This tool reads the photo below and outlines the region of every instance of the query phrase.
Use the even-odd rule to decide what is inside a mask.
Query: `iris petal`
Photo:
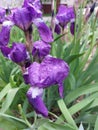
[[[45,117],[49,116],[48,115],[48,111],[41,97],[41,94],[42,90],[37,88],[38,89],[32,87],[28,90],[27,94],[28,100],[34,109],[38,114],[41,114]],[[34,97],[33,98],[34,94],[33,96],[33,90],[36,96]],[[34,88],[35,89],[37,90],[35,92]]]
[[[42,19],[35,19],[33,23],[34,23],[38,30],[39,34],[41,38],[44,42],[49,42],[47,43],[52,42],[53,42],[52,32],[51,32],[50,28],[46,25]]]
[[[18,8],[13,14],[13,21],[15,24],[17,26],[23,30],[28,30],[28,29],[30,26],[32,22],[32,18],[31,14],[27,8]]]

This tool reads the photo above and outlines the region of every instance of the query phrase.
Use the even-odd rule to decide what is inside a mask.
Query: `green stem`
[[[19,111],[20,113],[25,122],[25,125],[26,123],[28,127],[31,128],[31,125],[27,119],[25,115],[21,106],[21,104],[18,105]]]

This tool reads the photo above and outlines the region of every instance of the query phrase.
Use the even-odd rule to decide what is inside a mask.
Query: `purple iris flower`
[[[52,32],[48,26],[44,23],[43,19],[39,18],[37,20],[36,18],[33,22],[37,28],[40,36],[41,37],[41,41],[42,39],[43,41],[48,43],[53,42],[53,39]]]
[[[39,64],[40,63],[35,62],[32,64],[31,65],[28,69],[28,74],[29,82],[31,86],[31,87],[27,93],[27,96],[30,103],[32,105],[36,112],[42,114],[43,116],[47,116],[48,115],[48,111],[43,102],[41,98],[42,93],[43,89],[44,89],[53,85],[54,85],[58,84],[59,88],[59,93],[62,98],[63,96],[63,80],[68,76],[69,72],[69,67],[67,63],[60,59],[54,58],[48,55],[49,56],[46,56],[44,60]],[[40,107],[39,105],[40,103]]]
[[[56,16],[56,21],[58,21],[58,25],[59,25],[63,28],[67,27],[66,26],[69,22],[72,23],[75,21],[75,12],[73,7],[68,7],[64,5],[60,5],[58,12]],[[56,32],[58,33],[58,29]],[[72,25],[71,24],[71,26],[72,26]]]
[[[12,47],[11,48],[7,47],[3,47],[1,48],[1,52],[2,52],[4,56],[10,59],[14,62],[17,63],[21,63],[25,61],[27,59],[28,55],[26,50],[26,46],[22,43],[13,43]]]
[[[0,24],[2,24],[2,23],[5,19],[6,12],[5,9],[0,7]]]
[[[33,5],[29,3],[27,3],[27,5],[21,8],[18,8],[15,10],[13,12],[12,20],[15,24],[17,26],[23,30],[25,31],[29,29],[28,28],[32,25],[34,19],[42,17],[42,12]]]
[[[42,59],[43,58],[47,55],[49,54],[51,48],[50,44],[49,44],[45,42],[40,40],[41,41],[37,41],[33,43],[33,46],[32,55],[36,58]]]
[[[60,59],[54,58],[53,57],[48,55],[49,56],[46,56],[42,62],[40,63],[42,64],[40,64],[36,62],[35,62],[28,68],[28,72],[30,80],[31,87],[32,86],[36,86],[42,88],[46,88],[52,85],[58,84],[59,87],[62,92],[61,88],[62,89],[63,89],[62,86],[63,88],[62,84],[63,80],[68,76],[69,72],[69,67],[67,63]],[[59,91],[60,93],[61,98],[63,95],[63,93]]]
[[[13,25],[14,24],[10,21],[4,21],[2,25],[2,26],[0,34],[0,49],[2,46],[6,46],[8,43],[10,39],[10,31]]]

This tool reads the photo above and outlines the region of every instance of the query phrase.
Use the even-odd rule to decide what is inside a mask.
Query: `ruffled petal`
[[[30,80],[31,87],[32,86],[37,86],[41,88],[44,88],[49,87],[56,84],[62,83],[64,79],[68,76],[69,72],[69,67],[67,63],[60,59],[54,58],[50,56],[46,56],[42,62],[40,63],[42,64],[39,64],[35,62],[28,68],[28,72]]]

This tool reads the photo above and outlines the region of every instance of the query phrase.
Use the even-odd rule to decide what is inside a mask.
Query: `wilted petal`
[[[5,19],[6,12],[5,9],[0,7],[0,24],[2,24],[2,23]]]
[[[41,114],[46,117],[48,116],[48,111],[42,99],[41,98],[41,94],[42,96],[43,89],[41,89],[34,87],[36,88],[32,87],[28,90],[27,94],[28,100],[34,109],[38,114]]]
[[[36,26],[40,35],[41,39],[45,42],[50,43],[48,42],[53,42],[52,32],[51,32],[50,28],[46,25],[42,19],[35,19],[33,22]]]
[[[19,63],[25,61],[27,57],[27,54],[25,45],[21,43],[13,43],[13,44],[12,48],[6,47],[1,48],[1,50],[4,56],[8,57],[8,58],[17,63]]]
[[[30,11],[26,8],[18,8],[17,10],[13,12],[13,18],[12,16],[13,21],[15,24],[17,26],[23,30],[28,30],[28,29],[32,23],[32,15]]]
[[[37,41],[35,42],[34,42],[33,46],[32,55],[39,58],[40,59],[41,59],[45,56],[49,54],[51,48],[50,44],[47,43],[43,41]]]

